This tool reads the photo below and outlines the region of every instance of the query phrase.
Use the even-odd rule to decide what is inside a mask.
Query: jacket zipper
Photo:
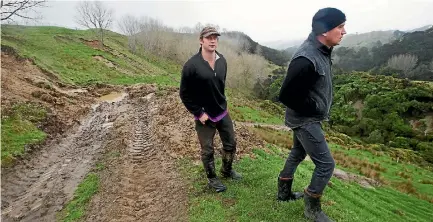
[[[205,61],[208,65],[208,67],[213,71],[211,72],[215,72],[214,73],[215,78],[217,73],[216,74],[217,61],[219,60],[216,60],[214,65],[214,69],[212,69],[212,68],[209,63],[210,62]]]
[[[216,77],[216,73],[217,74],[215,70],[216,70],[217,64],[217,63],[219,59],[215,60],[214,69],[212,69],[212,68],[209,63],[209,62],[203,59],[203,60],[214,74],[214,77]]]

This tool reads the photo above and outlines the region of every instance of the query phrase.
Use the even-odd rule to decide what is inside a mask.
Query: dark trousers
[[[204,125],[198,120],[195,121],[195,127],[201,147],[201,158],[208,178],[212,178],[216,177],[214,162],[214,146],[213,142],[216,130],[218,130],[223,146],[223,154],[226,153],[230,156],[235,156],[229,154],[234,154],[236,151],[236,142],[234,130],[232,121],[228,113],[224,118],[219,121],[215,123],[209,120],[207,120]],[[231,168],[231,161],[230,166]]]
[[[286,161],[283,169],[280,173],[280,177],[288,178],[292,178],[298,165],[303,161],[307,154],[310,156],[315,166],[311,181],[307,189],[310,193],[321,195],[332,175],[335,166],[335,162],[331,154],[323,133],[320,123],[313,123],[293,129],[293,141],[294,143],[290,153]]]

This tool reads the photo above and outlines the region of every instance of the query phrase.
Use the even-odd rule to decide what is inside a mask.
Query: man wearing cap
[[[344,27],[346,19],[345,14],[336,8],[322,8],[314,16],[312,22],[312,31],[308,37],[295,53],[292,58],[288,68],[287,74],[280,90],[279,99],[286,107],[285,124],[293,130],[293,147],[278,178],[278,200],[283,201],[297,200],[304,197],[305,207],[304,216],[315,221],[331,221],[321,209],[320,198],[333,173],[335,163],[329,149],[322,130],[321,121],[328,121],[333,97],[331,65],[331,53],[334,46],[338,45],[346,31]],[[301,193],[291,191],[294,174],[298,165],[302,162],[308,153],[316,167],[315,168],[309,186]]]
[[[226,190],[225,186],[218,178],[215,171],[213,140],[217,129],[223,145],[222,156],[222,166],[220,170],[222,177],[239,180],[242,176],[232,169],[232,163],[234,159],[236,150],[236,142],[233,124],[228,112],[225,94],[225,85],[227,70],[227,64],[223,55],[216,51],[220,34],[214,27],[205,27],[200,33],[199,41],[201,46],[198,53],[192,56],[183,66],[180,88],[180,97],[187,110],[195,116],[195,127],[201,147],[201,157],[208,180],[208,185],[217,192],[221,192]]]

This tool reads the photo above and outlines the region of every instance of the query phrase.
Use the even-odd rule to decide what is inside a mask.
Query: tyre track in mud
[[[127,136],[119,136],[118,140],[125,141],[126,147],[121,150],[122,155],[117,162],[109,166],[105,173],[103,173],[101,183],[101,188],[99,192],[93,199],[90,205],[85,221],[185,221],[187,209],[186,204],[187,197],[186,190],[174,162],[165,151],[164,142],[158,139],[156,132],[157,125],[154,116],[158,109],[158,104],[153,93],[151,93],[146,96],[135,99],[129,104],[128,112],[125,123],[115,123],[115,125],[127,126]]]
[[[42,149],[35,151],[31,154],[29,158],[10,168],[2,169],[2,196],[1,215],[2,221],[55,221],[56,214],[71,197],[77,186],[98,159],[99,154],[106,143],[107,136],[112,125],[112,122],[118,115],[116,108],[126,101],[121,101],[112,103],[104,102],[96,105],[79,126],[74,127],[65,137],[54,140],[50,142]]]
[[[152,137],[149,124],[151,120],[149,117],[149,106],[152,104],[146,99],[145,103],[137,108],[134,114],[134,125],[132,141],[128,144],[127,151],[128,158],[126,160],[125,166],[128,166],[122,169],[123,173],[121,178],[119,198],[114,202],[117,202],[119,212],[115,218],[121,221],[126,221],[131,220],[135,221],[143,216],[143,212],[140,212],[144,204],[143,198],[140,198],[146,190],[143,183],[136,182],[146,176],[147,171],[144,166],[146,162],[149,163],[155,160],[155,152],[156,150],[153,144],[151,143]]]

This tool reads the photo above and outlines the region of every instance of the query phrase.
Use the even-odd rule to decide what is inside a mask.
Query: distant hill
[[[241,32],[233,31],[229,32],[225,32],[221,34],[224,36],[227,36],[233,38],[241,38],[245,40],[248,44],[247,45],[248,49],[246,50],[250,53],[252,53],[256,54],[258,49],[260,50],[260,54],[266,59],[275,64],[281,66],[286,66],[288,61],[289,61],[291,56],[284,51],[280,50],[278,50],[261,45],[257,42],[253,40],[247,35]]]
[[[287,54],[292,55],[295,53],[298,48],[298,46],[294,46],[287,48],[284,50]]]
[[[406,32],[412,32],[421,31],[425,31],[433,27],[433,25],[430,24],[430,25],[423,26],[418,28],[405,31]]]
[[[351,47],[360,48],[364,47],[371,48],[378,45],[379,40],[381,44],[386,44],[400,38],[405,34],[420,31],[425,31],[432,27],[432,25],[426,25],[421,27],[409,30],[400,31],[400,30],[375,31],[364,33],[349,34],[344,37],[340,45],[344,47]]]
[[[288,40],[280,40],[268,42],[265,42],[262,44],[268,47],[280,50],[284,50],[291,47],[295,47],[301,44],[304,40],[303,37],[302,39]]]
[[[391,56],[401,54],[407,54],[417,55],[419,63],[427,63],[433,60],[433,27],[429,29],[424,31],[418,31],[405,34],[401,36],[399,40],[395,41],[373,50],[373,55],[376,65],[384,64]]]
[[[396,73],[398,76],[418,80],[424,80],[433,81],[433,27],[425,31],[421,31],[409,32],[401,35],[398,39],[383,45],[378,44],[373,46],[372,48],[364,47],[358,48],[339,46],[333,53],[335,65],[342,69],[344,71],[370,71],[375,74],[391,75]],[[388,66],[388,60],[394,56],[404,55],[409,54],[416,57],[415,66],[405,71],[401,70],[395,70]],[[400,61],[403,63],[406,61]]]
[[[363,33],[355,33],[357,34],[350,33],[345,36],[341,42],[340,46],[347,47],[351,47],[360,48],[364,47],[371,48],[375,46],[380,42],[380,44],[385,44],[397,39],[404,34],[419,31],[424,31],[432,27],[433,25],[426,25],[421,27],[413,29],[401,31],[397,30],[374,31]],[[291,40],[280,40],[265,42],[262,44],[268,47],[276,49],[281,50],[291,51],[291,49],[296,48],[305,40],[303,39],[295,39]]]
[[[347,47],[352,47],[359,48],[364,47],[371,48],[380,41],[381,44],[385,44],[397,39],[404,33],[399,31],[394,30],[390,30],[388,31],[374,31],[365,33],[357,34],[349,34],[343,37],[343,39],[340,44],[340,46]]]

